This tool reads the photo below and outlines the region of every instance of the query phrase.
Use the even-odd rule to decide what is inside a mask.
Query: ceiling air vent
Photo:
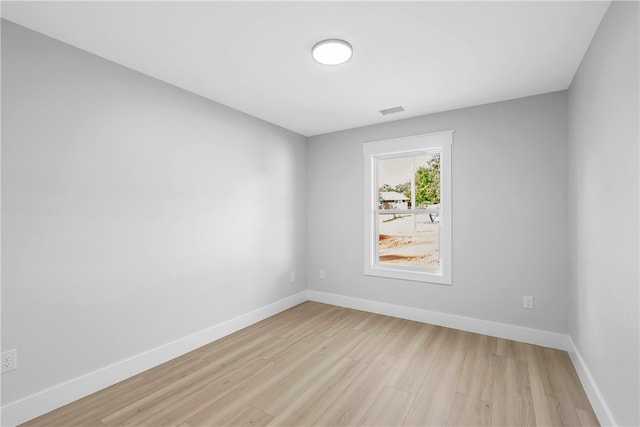
[[[387,108],[389,109],[385,109],[378,111],[383,115],[387,115],[402,112],[406,110],[401,106],[396,106],[398,107]]]

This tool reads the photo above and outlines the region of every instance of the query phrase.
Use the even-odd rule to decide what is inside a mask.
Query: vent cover
[[[383,115],[387,115],[402,112],[406,110],[401,106],[396,106],[398,107],[387,108],[389,109],[385,109],[378,111]]]

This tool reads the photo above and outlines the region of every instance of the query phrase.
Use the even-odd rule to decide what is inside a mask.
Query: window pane
[[[403,215],[382,213],[378,214],[378,264],[385,265],[418,268],[429,270],[438,270],[440,266],[440,228],[439,217],[437,213],[425,214],[415,214]]]
[[[416,207],[425,208],[429,205],[436,205],[440,203],[440,152],[412,155],[395,158],[378,158],[377,163],[377,181],[376,186],[379,192],[379,209],[411,209]]]

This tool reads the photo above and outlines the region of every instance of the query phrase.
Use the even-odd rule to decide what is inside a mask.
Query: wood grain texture
[[[187,427],[210,426],[469,426],[543,425],[548,426],[597,426],[598,422],[566,352],[390,317],[311,302],[306,302],[238,332],[24,424],[22,426],[168,426]]]
[[[457,393],[455,397],[447,425],[452,427],[461,426],[492,426],[492,407],[491,402],[485,401],[472,397]]]

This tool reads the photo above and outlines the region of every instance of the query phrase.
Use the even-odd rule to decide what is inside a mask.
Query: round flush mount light
[[[348,42],[337,39],[326,39],[328,40],[323,40],[315,44],[312,49],[312,57],[319,63],[325,65],[338,65],[347,62],[352,56],[352,47]]]

